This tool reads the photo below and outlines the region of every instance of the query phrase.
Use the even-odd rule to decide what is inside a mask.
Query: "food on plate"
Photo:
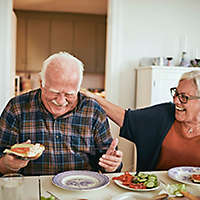
[[[42,154],[45,149],[45,147],[41,144],[38,143],[34,144],[24,143],[20,143],[22,144],[16,144],[10,147],[12,148],[8,149],[5,149],[3,153],[12,154],[25,159],[35,159],[39,158],[41,154]]]
[[[200,174],[192,174],[190,178],[192,181],[192,182],[200,184]]]
[[[178,197],[179,197],[183,196],[182,191],[186,191],[186,185],[184,184],[168,184],[165,188],[165,189],[169,195],[174,195]]]
[[[122,182],[122,185],[124,185],[134,189],[151,189],[157,187],[159,185],[158,182],[157,176],[153,174],[148,174],[140,172],[136,175],[132,175],[128,172],[125,172],[124,174],[117,177],[113,177],[112,179],[114,180],[118,180]]]

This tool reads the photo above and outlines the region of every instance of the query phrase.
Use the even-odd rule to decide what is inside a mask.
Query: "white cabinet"
[[[136,108],[140,108],[160,103],[172,101],[172,97],[170,93],[170,88],[172,87],[176,87],[181,76],[184,72],[192,71],[193,70],[200,70],[200,68],[188,67],[182,67],[178,66],[174,67],[170,66],[171,67],[163,66],[150,66],[148,67],[139,67],[135,70],[137,70],[136,99]]]

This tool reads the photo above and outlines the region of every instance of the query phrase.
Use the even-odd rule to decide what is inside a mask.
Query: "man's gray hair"
[[[78,67],[79,67],[80,73],[80,77],[79,88],[79,90],[83,79],[83,75],[84,67],[83,63],[78,59],[70,54],[66,52],[60,52],[55,54],[54,54],[48,57],[43,63],[42,69],[40,73],[42,83],[42,87],[44,87],[46,82],[46,78],[45,77],[46,71],[50,63],[54,60],[59,58],[63,58],[67,60],[71,60],[76,62]]]
[[[185,72],[181,77],[179,81],[179,82],[183,80],[190,80],[192,79],[197,87],[198,92],[198,96],[200,96],[200,71],[196,70],[198,71],[194,70],[196,71]]]

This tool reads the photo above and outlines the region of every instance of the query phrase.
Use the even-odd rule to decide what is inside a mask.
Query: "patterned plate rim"
[[[105,187],[109,184],[110,180],[109,177],[103,174],[101,174],[97,172],[90,171],[84,170],[73,170],[71,171],[67,171],[60,173],[56,175],[52,178],[52,183],[58,187],[66,190],[79,191],[83,191],[96,190]],[[61,182],[64,178],[69,177],[71,176],[87,176],[93,178],[94,178],[99,182],[98,185],[97,185],[90,187],[77,188],[71,187],[66,185]]]
[[[179,167],[175,167],[168,170],[168,176],[172,179],[179,182],[191,185],[200,186],[200,184],[194,183],[189,179],[189,175],[187,174],[193,174],[198,173],[199,175],[200,171],[200,167],[185,166],[181,166]],[[183,176],[183,178],[175,177],[178,175],[179,171],[184,171],[184,169],[186,174],[187,175]],[[184,178],[184,180],[182,179]]]

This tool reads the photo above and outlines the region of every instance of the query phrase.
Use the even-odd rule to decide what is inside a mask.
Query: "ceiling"
[[[80,13],[96,14],[100,14],[105,15],[107,12],[107,0],[13,0],[13,5],[14,9],[23,10],[45,11],[65,12]]]

